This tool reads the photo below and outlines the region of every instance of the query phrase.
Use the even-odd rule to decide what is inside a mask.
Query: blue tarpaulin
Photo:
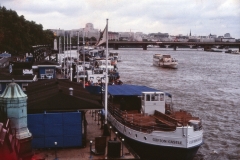
[[[141,96],[142,94],[142,92],[162,92],[159,90],[155,89],[144,86],[133,85],[129,85],[123,84],[125,85],[109,85],[108,88],[108,93],[113,96]],[[167,95],[171,97],[171,94],[167,93],[164,93]]]

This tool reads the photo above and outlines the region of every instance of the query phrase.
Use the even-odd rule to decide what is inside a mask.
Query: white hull
[[[156,66],[160,67],[169,68],[177,69],[178,67],[178,62],[174,61],[176,62],[169,61],[171,62],[164,62],[159,59],[155,58],[153,60],[153,65]]]
[[[122,124],[118,121],[108,112],[108,121],[110,121],[113,126],[122,134],[131,139],[142,143],[158,146],[164,147],[182,148],[186,148],[184,149],[200,146],[203,142],[203,130],[195,131],[193,131],[193,127],[177,127],[175,131],[154,131],[147,133],[135,130],[126,126]]]
[[[178,67],[178,63],[176,62],[159,62],[159,66],[161,67],[172,68],[177,69]]]

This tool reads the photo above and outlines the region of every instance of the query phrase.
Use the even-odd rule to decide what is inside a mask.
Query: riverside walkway
[[[140,159],[134,152],[125,142],[122,148],[122,145],[121,147],[121,156],[112,158],[108,156],[108,146],[106,146],[105,152],[106,153],[101,155],[97,155],[92,152],[90,154],[90,142],[92,139],[92,150],[94,150],[95,146],[95,137],[97,137],[102,136],[103,132],[103,129],[101,129],[101,126],[98,120],[96,120],[96,117],[92,115],[90,110],[86,113],[87,127],[87,140],[86,147],[82,148],[58,148],[55,150],[54,148],[48,149],[42,149],[34,150],[34,155],[31,160],[79,160],[79,159],[83,160],[87,160],[92,159],[92,160],[101,159],[116,159],[114,160],[121,159],[126,159],[131,160]],[[121,137],[117,136],[116,135],[114,130],[111,130],[111,138],[109,135],[107,138],[107,142],[114,137],[117,137],[116,142],[117,141],[121,141]]]

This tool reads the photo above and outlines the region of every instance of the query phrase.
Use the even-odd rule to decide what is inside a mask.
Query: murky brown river
[[[171,93],[173,97],[174,108],[179,109],[183,109],[189,111],[194,115],[198,116],[202,119],[204,130],[204,143],[200,148],[194,160],[229,160],[240,160],[240,55],[230,54],[219,52],[205,52],[201,50],[193,49],[177,49],[177,51],[173,51],[173,49],[159,48],[150,48],[146,51],[143,51],[142,48],[128,49],[121,48],[117,51],[121,57],[122,62],[117,63],[122,81],[127,84],[143,85],[165,91]],[[170,69],[157,67],[152,65],[152,58],[155,53],[166,54],[170,54],[178,60],[179,64],[178,69]]]

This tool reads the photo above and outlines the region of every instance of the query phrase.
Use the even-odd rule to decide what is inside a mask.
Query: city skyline
[[[12,0],[2,0],[0,5],[17,12],[19,16],[23,15],[26,20],[35,22],[38,24],[42,24],[43,29],[62,29],[67,30],[83,28],[89,22],[94,24],[94,28],[103,30],[105,27],[107,17],[109,20],[109,31],[118,32],[142,32],[147,34],[150,33],[168,33],[171,35],[176,35],[180,34],[185,35],[189,34],[191,29],[192,35],[200,36],[208,36],[210,33],[218,36],[222,36],[226,33],[230,33],[233,38],[240,39],[240,0],[215,0],[211,1],[203,0],[197,0],[193,1],[189,0],[181,0],[183,1],[173,0],[169,1],[165,0],[157,1],[159,0],[141,0],[136,3],[136,1],[118,0],[109,1],[91,0],[86,1],[80,0],[74,0],[70,1],[60,0],[51,1],[45,0],[40,1],[34,0],[30,1]]]

